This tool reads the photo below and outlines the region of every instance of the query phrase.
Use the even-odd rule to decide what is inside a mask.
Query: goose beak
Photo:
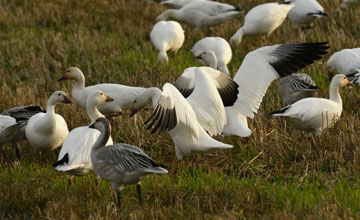
[[[105,102],[110,102],[115,100],[113,98],[106,95],[106,98]]]
[[[66,73],[62,75],[57,81],[59,81],[68,80],[67,75],[66,77]]]
[[[132,106],[131,111],[130,117],[132,117],[140,110],[138,109],[133,107]]]
[[[74,103],[73,102],[69,97],[65,96],[63,96],[64,98],[63,103],[68,104]]]

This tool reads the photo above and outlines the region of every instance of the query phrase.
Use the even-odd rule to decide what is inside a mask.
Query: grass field
[[[345,110],[336,126],[325,132],[316,140],[317,148],[313,148],[309,142],[306,134],[287,126],[283,120],[273,119],[266,114],[280,108],[282,104],[277,92],[277,80],[269,89],[255,118],[248,121],[253,133],[249,138],[225,138],[224,142],[235,145],[233,149],[202,155],[190,155],[177,163],[172,141],[166,132],[153,135],[143,127],[143,122],[152,111],[141,111],[135,120],[127,115],[116,120],[114,126],[114,142],[125,142],[139,146],[153,158],[169,167],[169,175],[150,175],[142,181],[144,204],[138,205],[135,186],[126,186],[122,194],[123,209],[116,211],[116,196],[108,181],[101,181],[99,187],[95,185],[93,176],[77,177],[69,188],[65,174],[55,171],[51,165],[57,158],[58,150],[40,154],[32,150],[27,141],[21,144],[22,161],[15,161],[15,154],[11,146],[5,146],[0,157],[0,219],[227,219],[360,219],[360,140],[359,89],[341,90]],[[187,39],[177,54],[169,53],[169,65],[157,63],[157,54],[148,37],[157,16],[165,8],[150,0],[103,0],[99,1],[53,0],[0,0],[0,112],[16,105],[36,104],[44,106],[51,93],[56,90],[63,90],[70,93],[71,82],[56,82],[67,67],[77,66],[84,72],[88,85],[104,82],[108,82],[148,87],[153,86],[161,87],[165,82],[174,82],[186,67],[199,65],[190,52],[192,45],[198,40],[208,35],[228,38],[243,24],[243,16],[239,16],[210,30],[195,31],[191,26],[183,25]],[[234,76],[246,53],[263,46],[281,43],[329,41],[329,55],[302,70],[311,75],[321,90],[320,97],[328,97],[329,80],[325,66],[327,58],[334,52],[344,48],[360,47],[360,6],[344,11],[335,11],[340,0],[319,0],[330,17],[316,21],[312,29],[304,32],[287,21],[268,38],[261,36],[245,36],[239,48],[233,48],[233,58],[228,68]],[[59,105],[55,110],[64,117],[70,129],[90,123],[86,112],[74,105]],[[241,7],[247,11],[264,0],[225,1]]]

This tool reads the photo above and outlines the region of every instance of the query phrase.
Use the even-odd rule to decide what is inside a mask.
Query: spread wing
[[[286,76],[299,70],[312,63],[323,55],[327,53],[327,43],[321,42],[323,43],[307,43],[285,44],[263,47],[249,53],[245,57],[243,62],[233,80],[239,85],[239,94],[235,105],[240,111],[244,115],[248,117],[253,118],[259,107],[266,92],[268,87],[274,79]]]

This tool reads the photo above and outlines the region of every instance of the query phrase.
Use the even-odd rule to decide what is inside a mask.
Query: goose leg
[[[20,161],[21,157],[20,158],[20,153],[18,145],[16,142],[13,142],[12,145],[15,149],[16,155],[18,160]]]
[[[98,186],[99,186],[99,184],[100,176],[96,175],[95,176],[95,185]]]
[[[137,190],[139,203],[142,204],[141,188],[141,184],[139,183],[137,183],[136,188]]]
[[[118,208],[121,209],[121,195],[120,191],[116,191],[117,195],[117,200]]]
[[[72,185],[72,181],[71,177],[73,176],[69,175],[68,176],[68,186],[71,186]]]

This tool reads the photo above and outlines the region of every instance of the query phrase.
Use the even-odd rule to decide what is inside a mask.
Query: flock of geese
[[[305,131],[315,131],[319,136],[323,130],[332,126],[342,114],[342,101],[338,89],[351,84],[346,75],[353,78],[352,82],[360,86],[360,48],[345,49],[333,54],[327,62],[327,70],[340,73],[333,76],[329,91],[330,99],[316,97],[319,89],[306,73],[292,74],[326,55],[328,47],[326,42],[284,44],[262,47],[247,54],[233,79],[229,75],[227,64],[231,61],[232,53],[230,43],[221,37],[206,37],[197,42],[191,50],[195,57],[207,66],[187,68],[174,83],[165,83],[161,89],[156,87],[144,88],[108,83],[86,86],[84,74],[78,67],[70,67],[59,80],[73,80],[71,99],[62,91],[56,91],[48,99],[46,110],[39,106],[18,106],[0,113],[0,145],[11,143],[20,159],[18,143],[26,139],[35,150],[42,151],[50,151],[62,146],[57,161],[53,164],[56,170],[66,172],[70,184],[72,175],[81,176],[93,173],[111,182],[112,187],[117,193],[118,204],[120,208],[120,184],[136,184],[140,203],[141,201],[141,177],[153,173],[167,174],[166,166],[156,162],[138,147],[123,143],[114,144],[111,135],[111,123],[107,120],[122,115],[124,110],[131,110],[131,117],[145,107],[150,100],[154,111],[145,123],[152,134],[156,132],[167,131],[174,142],[175,153],[178,160],[191,153],[205,153],[221,149],[229,149],[234,147],[213,138],[220,135],[246,137],[252,134],[246,119],[254,117],[271,82],[280,77],[279,93],[284,102],[285,107],[270,114],[284,118],[296,128]],[[228,4],[205,0],[166,0],[159,3],[171,8],[159,15],[150,35],[151,42],[159,52],[158,57],[159,62],[168,62],[167,51],[172,50],[176,52],[182,45],[185,39],[184,31],[178,21],[191,25],[198,29],[222,23],[232,17],[242,13],[240,9]],[[240,44],[243,35],[260,34],[270,35],[288,17],[294,24],[308,26],[317,18],[327,16],[321,5],[314,0],[287,0],[282,3],[268,3],[256,6],[246,14],[244,25],[229,40],[235,46]],[[55,112],[55,104],[74,103],[87,111],[91,124],[75,128],[69,132],[66,122],[63,117]]]

